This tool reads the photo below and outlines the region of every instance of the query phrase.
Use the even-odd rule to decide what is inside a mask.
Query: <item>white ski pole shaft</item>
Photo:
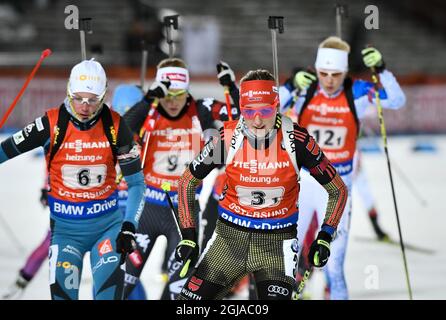
[[[336,17],[336,35],[340,38],[342,39],[342,26],[343,18],[347,17],[347,5],[337,4],[335,5]]]
[[[167,42],[169,46],[169,58],[172,58],[174,55],[174,44],[172,38],[172,34],[173,30],[177,30],[178,28],[178,19],[179,15],[171,15],[173,16],[168,16],[164,17],[164,23],[166,30],[166,36]]]
[[[85,34],[87,33],[91,34],[92,33],[91,26],[91,18],[83,18],[79,20],[80,42],[81,48],[81,55],[82,61],[83,61],[87,59],[86,50],[86,39]]]
[[[141,63],[140,82],[141,90],[144,90],[145,79],[146,75],[147,65],[148,51],[145,41],[142,41],[142,59]]]

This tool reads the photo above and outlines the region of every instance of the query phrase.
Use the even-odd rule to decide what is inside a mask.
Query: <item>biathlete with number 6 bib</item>
[[[322,42],[319,47],[315,64],[317,75],[303,71],[299,71],[280,88],[281,112],[285,112],[288,107],[295,108],[298,115],[298,122],[303,127],[314,137],[347,186],[351,191],[352,181],[353,162],[359,129],[359,119],[364,117],[368,106],[376,104],[373,83],[362,80],[353,80],[347,76],[350,47],[346,42],[337,37],[329,37]],[[348,292],[344,274],[344,260],[347,246],[350,223],[351,197],[349,197],[338,229],[337,236],[333,243],[331,258],[325,270],[327,275],[328,284],[331,299],[348,299]],[[362,50],[363,59],[365,66],[375,68],[383,88],[378,91],[383,108],[397,109],[405,105],[405,96],[397,81],[391,72],[386,69],[381,53],[374,48],[370,47]],[[316,181],[312,179],[307,171],[302,171],[302,196],[299,204],[301,215],[301,219],[299,223],[299,242],[300,248],[314,212],[317,212],[318,220],[322,220],[326,207],[326,194]]]
[[[67,88],[67,96],[63,104],[58,108],[49,109],[44,116],[38,118],[23,129],[1,143],[0,150],[0,163],[1,163],[40,146],[44,148],[48,170],[48,205],[50,209],[51,243],[49,251],[51,298],[58,300],[78,300],[84,256],[86,252],[90,252],[90,256],[95,299],[119,300],[123,298],[124,271],[120,265],[125,262],[125,256],[136,248],[135,233],[143,205],[144,183],[139,154],[130,131],[119,114],[110,109],[104,102],[107,89],[107,80],[105,72],[100,63],[86,59],[72,68]],[[128,199],[124,217],[118,207],[118,201],[115,166],[117,161],[128,184]]]
[[[278,113],[279,99],[273,76],[266,70],[251,71],[242,78],[240,89],[240,104],[241,118],[237,121],[228,121],[216,136],[206,144],[199,154],[189,165],[179,181],[179,219],[183,237],[176,249],[176,258],[184,263],[184,268],[195,268],[182,290],[179,299],[222,299],[237,281],[250,272],[254,275],[259,299],[290,299],[294,285],[298,250],[296,236],[299,213],[298,206],[300,168],[304,166],[309,169],[312,175],[328,192],[328,205],[325,219],[309,253],[318,266],[323,266],[328,260],[332,236],[341,217],[347,198],[347,188],[317,144],[304,128]],[[199,252],[196,227],[197,223],[193,214],[195,209],[194,196],[195,189],[210,172],[225,163],[226,182],[219,203],[219,216],[214,233],[197,262]]]

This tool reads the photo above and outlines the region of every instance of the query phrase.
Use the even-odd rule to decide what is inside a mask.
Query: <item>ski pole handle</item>
[[[336,19],[336,35],[340,38],[342,39],[342,20],[347,17],[347,5],[337,4],[335,5]]]
[[[172,30],[177,30],[178,28],[178,19],[179,15],[170,15],[172,16],[168,16],[164,17],[164,25],[166,29],[166,36],[167,40],[166,40],[169,46],[169,58],[172,58],[174,55],[174,50],[172,36]]]
[[[143,39],[141,42],[142,52],[141,70],[140,75],[140,82],[141,90],[145,91],[144,90],[145,78],[146,75],[147,65],[148,51],[146,43]]]
[[[41,54],[41,55],[38,61],[29,75],[21,89],[18,94],[15,98],[12,103],[8,108],[5,114],[1,120],[0,123],[0,127],[1,129],[7,120],[10,114],[15,107],[18,102],[26,89],[29,83],[32,79],[39,68],[44,59],[51,55],[52,51],[49,49],[45,49]]]
[[[92,18],[81,18],[79,22],[80,39],[81,49],[81,55],[82,61],[83,61],[87,59],[86,54],[86,46],[85,33],[91,34],[92,33],[91,24]]]
[[[272,43],[273,65],[273,73],[275,80],[277,89],[279,86],[278,63],[277,50],[277,36],[276,32],[283,33],[284,31],[283,16],[269,16],[268,21],[268,26],[271,31]]]

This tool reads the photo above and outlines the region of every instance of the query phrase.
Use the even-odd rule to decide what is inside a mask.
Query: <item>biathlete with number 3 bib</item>
[[[279,113],[279,100],[278,91],[271,73],[265,70],[250,71],[241,81],[240,92],[240,120],[226,122],[218,135],[208,142],[198,155],[187,167],[179,182],[179,219],[183,237],[176,249],[176,258],[184,263],[184,268],[194,268],[178,299],[222,299],[237,281],[250,272],[254,275],[259,299],[290,299],[295,282],[295,275],[298,250],[296,236],[299,213],[298,206],[300,168],[304,166],[309,169],[312,175],[327,191],[329,195],[326,216],[310,252],[314,260],[321,266],[327,262],[330,250],[331,237],[341,217],[347,198],[347,188],[317,144],[305,129]],[[197,187],[210,172],[225,163],[226,182],[219,203],[219,216],[214,233],[200,257],[197,239],[194,194]]]

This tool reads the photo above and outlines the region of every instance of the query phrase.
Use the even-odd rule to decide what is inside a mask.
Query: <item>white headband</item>
[[[342,72],[348,71],[348,52],[342,50],[329,48],[319,48],[317,54],[315,65],[315,69],[325,69],[329,70],[344,71]]]
[[[169,89],[188,89],[189,85],[189,73],[187,69],[179,67],[164,67],[157,70],[156,79],[157,82],[165,81],[169,79],[171,83]]]

